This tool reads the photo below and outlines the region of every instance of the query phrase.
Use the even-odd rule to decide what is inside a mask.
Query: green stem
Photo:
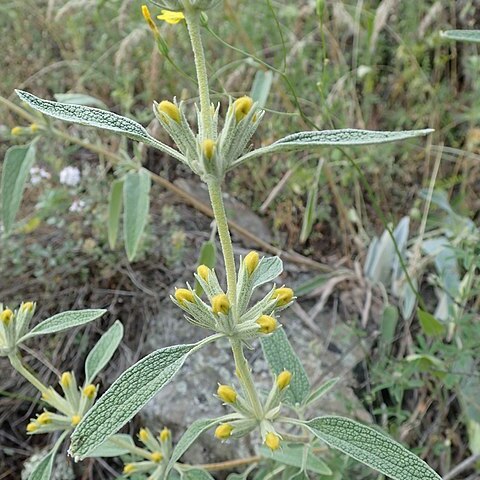
[[[243,387],[258,420],[263,419],[263,409],[254,384],[249,365],[244,355],[243,348],[241,341],[230,338],[230,341],[235,363],[237,375]]]
[[[30,383],[38,390],[42,393],[48,392],[48,387],[43,384],[37,377],[24,366],[18,353],[18,351],[8,357],[13,368],[19,373]]]
[[[228,224],[219,181],[215,179],[207,183],[213,212],[216,222],[224,259],[227,281],[227,292],[231,305],[236,305],[236,273],[235,262],[232,243],[228,226]]]
[[[106,441],[120,448],[122,448],[128,451],[132,454],[146,459],[151,461],[151,452],[136,446],[115,436],[112,436]]]
[[[193,10],[184,12],[193,51],[197,77],[200,101],[200,109],[203,127],[203,138],[213,138],[213,126],[210,108],[211,106],[208,81],[204,51],[200,31],[199,11]]]

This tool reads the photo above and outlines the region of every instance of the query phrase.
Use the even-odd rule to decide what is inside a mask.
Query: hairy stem
[[[111,436],[107,441],[107,442],[120,448],[124,449],[128,451],[132,454],[146,459],[151,461],[151,452],[136,446],[115,436]]]
[[[20,355],[16,352],[8,357],[13,368],[19,373],[30,383],[38,390],[42,393],[48,392],[48,387],[41,382],[36,376],[35,374],[30,371],[27,367],[23,365]]]

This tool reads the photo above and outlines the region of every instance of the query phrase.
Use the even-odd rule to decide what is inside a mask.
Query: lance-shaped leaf
[[[142,169],[137,172],[130,172],[126,175],[123,189],[124,205],[124,240],[128,259],[132,261],[137,251],[140,241],[140,239],[146,225],[149,211],[150,197],[151,178],[149,174],[146,170]]]
[[[199,419],[192,423],[177,443],[173,451],[166,469],[166,475],[172,469],[174,465],[202,433],[219,423],[219,419]]]
[[[213,478],[207,471],[196,468],[185,471],[182,477],[182,480],[214,480],[214,476]]]
[[[85,362],[85,383],[90,384],[96,375],[102,370],[109,361],[115,352],[123,336],[123,326],[121,322],[117,320],[102,336],[89,353]]]
[[[70,453],[78,459],[85,458],[108,438],[115,433],[124,425],[164,386],[168,383],[181,367],[188,355],[196,345],[180,345],[163,348],[148,355],[126,370],[111,386],[107,391],[88,412],[76,428],[71,438]]]
[[[339,450],[360,462],[380,472],[393,480],[441,480],[440,476],[422,460],[400,444],[374,429],[344,417],[332,416],[324,416],[309,421],[304,424],[313,434],[330,446]]]
[[[22,342],[27,339],[35,336],[49,334],[58,332],[86,324],[102,316],[107,310],[101,309],[86,309],[84,310],[68,311],[57,314],[45,320],[36,326],[28,333],[19,339],[18,343]]]
[[[116,180],[112,183],[109,196],[108,219],[108,237],[109,245],[112,250],[114,249],[117,241],[120,217],[122,206],[123,191],[124,179]]]
[[[105,110],[81,105],[77,105],[66,103],[55,102],[42,99],[28,92],[16,90],[17,95],[32,108],[46,115],[62,120],[99,128],[125,135],[133,139],[144,143],[167,153],[180,161],[185,162],[185,158],[178,152],[172,148],[160,142],[150,135],[142,125],[133,120]]]
[[[4,158],[2,170],[1,187],[2,215],[5,232],[9,232],[11,228],[20,205],[27,176],[32,165],[35,159],[35,143],[25,146],[15,146],[8,149]]]
[[[236,166],[250,159],[279,151],[309,150],[329,146],[337,147],[369,145],[374,144],[380,144],[410,139],[415,137],[424,136],[434,131],[430,129],[403,131],[374,131],[354,129],[340,129],[336,130],[314,131],[297,132],[281,139],[268,146],[254,150],[246,154],[233,163],[232,166]]]
[[[310,392],[310,384],[304,368],[292,347],[283,328],[280,328],[270,335],[261,338],[261,342],[264,353],[271,370],[275,375],[279,375],[283,370],[289,370],[292,374],[292,378],[285,397],[285,401],[292,405],[302,405]]]
[[[441,32],[441,36],[450,40],[461,41],[480,43],[480,30],[449,30],[444,32]]]
[[[33,470],[27,480],[50,480],[54,462],[56,454],[61,444],[65,438],[68,432],[64,432],[59,438],[55,444],[50,452],[44,457],[42,459]]]
[[[115,434],[108,439],[102,444],[89,454],[89,458],[96,457],[101,457],[105,458],[110,457],[115,457],[125,455],[132,452],[130,447],[135,447],[135,444],[131,436],[127,434]]]

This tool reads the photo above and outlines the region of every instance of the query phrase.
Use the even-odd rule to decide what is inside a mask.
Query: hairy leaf
[[[102,336],[89,353],[85,362],[85,381],[87,384],[92,382],[92,381],[96,376],[105,366],[108,363],[115,352],[123,336],[123,326],[121,322],[117,320]]]
[[[283,328],[280,328],[270,335],[261,338],[261,342],[264,354],[269,364],[270,368],[275,375],[279,374],[284,370],[289,370],[292,374],[292,379],[285,396],[285,400],[291,405],[302,404],[310,393],[310,384],[304,368],[292,347]]]
[[[108,223],[108,237],[109,245],[112,250],[114,249],[117,241],[120,218],[121,211],[122,207],[123,189],[124,182],[122,178],[121,180],[116,180],[112,183],[109,198]]]
[[[480,30],[447,30],[449,31],[441,32],[441,36],[448,39],[458,41],[464,41],[469,42],[480,43]]]
[[[179,345],[160,349],[148,355],[122,373],[106,392],[87,413],[72,434],[70,452],[77,458],[82,459],[86,457],[108,438],[115,433],[139,411],[162,387],[166,385],[182,366],[186,358],[195,345]]]
[[[275,256],[276,257],[266,257],[262,258],[254,272],[252,276],[252,288],[254,289],[277,278],[281,274],[283,270],[283,262],[279,257]]]
[[[322,384],[309,395],[305,402],[306,405],[310,405],[315,402],[319,400],[322,396],[329,392],[337,383],[340,379],[339,377],[335,377],[326,381]]]
[[[196,469],[191,469],[184,472],[182,476],[182,480],[214,480],[214,476],[213,478],[207,471],[195,468]]]
[[[3,162],[1,185],[2,215],[4,230],[8,233],[12,226],[20,205],[28,173],[35,159],[35,143],[25,146],[15,146],[8,149],[5,155]]]
[[[120,444],[126,444],[134,447],[135,444],[131,436],[127,434],[115,434],[108,439],[102,444],[90,453],[88,457],[101,457],[105,458],[110,457],[115,457],[128,454],[132,451]]]
[[[305,423],[308,429],[320,439],[330,446],[339,450],[360,462],[395,480],[441,480],[440,476],[423,461],[400,444],[374,429],[349,419],[336,416],[326,416],[314,419]]]
[[[58,439],[48,454],[44,457],[42,459],[33,470],[27,480],[50,480],[55,457],[60,446],[66,436],[67,432],[64,432]]]

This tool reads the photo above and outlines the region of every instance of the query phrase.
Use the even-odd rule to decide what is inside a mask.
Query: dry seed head
[[[237,398],[237,393],[233,387],[226,385],[219,385],[218,389],[217,390],[217,394],[221,400],[227,403],[232,404],[230,403],[235,403]]]
[[[80,423],[81,419],[81,416],[79,415],[73,415],[71,418],[71,424],[72,426],[76,426]]]
[[[245,257],[244,262],[245,266],[250,276],[253,272],[254,272],[258,265],[259,261],[259,255],[256,251],[252,251]]]
[[[208,277],[210,272],[210,269],[205,265],[200,265],[197,269],[197,274],[206,282],[208,281]]]
[[[175,297],[178,302],[182,305],[186,302],[193,303],[194,301],[194,294],[190,290],[182,288],[180,288],[175,291]]]
[[[171,431],[166,427],[164,427],[161,432],[160,434],[160,438],[161,442],[165,442],[169,440],[171,437]]]
[[[217,314],[220,313],[227,314],[230,308],[230,303],[226,294],[222,293],[222,294],[215,295],[211,300],[212,307],[213,313]]]
[[[283,287],[275,290],[272,297],[277,299],[277,306],[284,306],[291,302],[293,300],[294,294],[293,290],[289,288]]]
[[[214,434],[217,438],[221,440],[225,440],[229,438],[231,436],[233,429],[232,425],[225,423],[226,424],[222,424],[217,427]]]
[[[150,456],[151,460],[156,463],[160,463],[162,461],[163,457],[162,453],[155,451]]]
[[[12,310],[10,309],[6,309],[2,311],[0,315],[0,319],[3,324],[6,325],[10,324],[11,321],[14,315]]]
[[[273,451],[278,449],[280,445],[280,440],[279,436],[272,432],[270,432],[266,435],[265,442],[266,446],[270,448]]]
[[[236,119],[237,122],[239,122],[248,115],[253,105],[253,99],[247,96],[243,96],[236,100],[233,105]]]
[[[270,316],[266,315],[262,315],[256,322],[259,326],[259,330],[261,333],[268,334],[272,333],[277,327],[277,323],[276,319]]]
[[[180,123],[181,119],[180,111],[178,107],[173,103],[169,101],[165,100],[161,102],[157,105],[157,110],[176,122],[176,123]]]
[[[215,142],[211,139],[207,139],[203,141],[202,145],[202,149],[205,156],[209,161],[213,156],[215,148]]]
[[[96,386],[92,384],[89,384],[83,389],[83,393],[87,398],[92,399],[93,399],[96,393]]]
[[[283,390],[288,387],[291,381],[292,375],[293,374],[289,371],[285,370],[278,375],[276,383],[279,390]]]

